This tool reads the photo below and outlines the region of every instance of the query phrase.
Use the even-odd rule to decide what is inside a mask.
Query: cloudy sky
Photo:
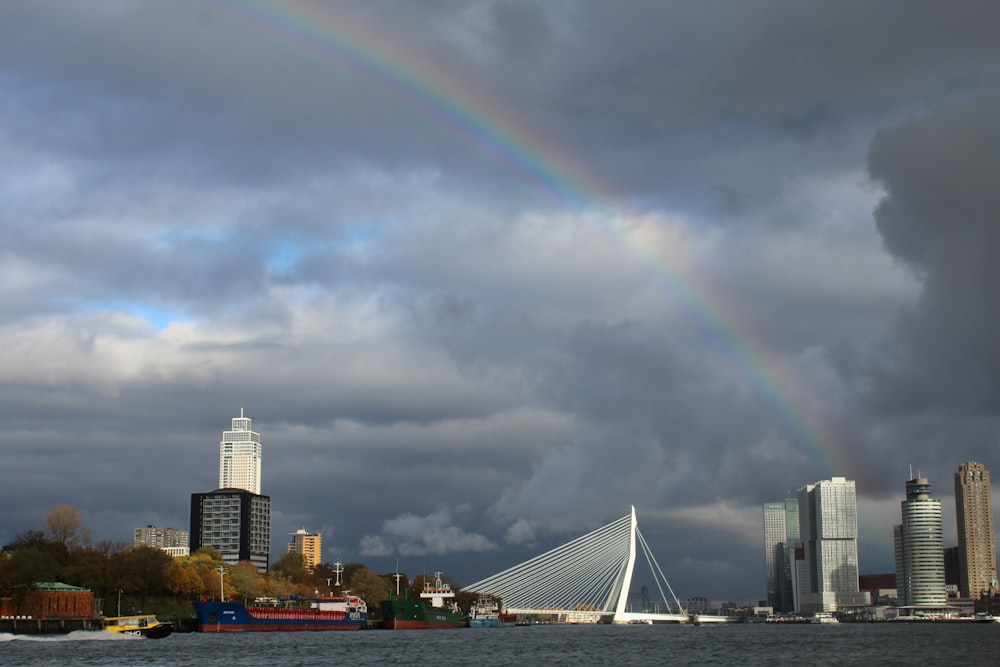
[[[861,571],[891,572],[891,534],[910,469],[929,477],[944,505],[946,546],[955,544],[952,474],[970,458],[1000,472],[1000,186],[1000,18],[994,2],[565,2],[380,0],[367,2],[12,0],[0,5],[0,544],[42,524],[48,508],[66,502],[81,508],[95,539],[130,540],[133,528],[149,524],[187,529],[190,494],[217,488],[220,435],[243,407],[264,441],[263,492],[271,497],[274,556],[297,527],[324,533],[324,560],[362,561],[379,571],[443,571],[469,584],[636,510],[640,528],[678,594],[753,601],[764,595],[761,504],[834,474],[858,481]]]

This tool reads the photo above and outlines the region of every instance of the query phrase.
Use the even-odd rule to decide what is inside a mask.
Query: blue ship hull
[[[198,631],[203,632],[315,631],[357,630],[365,627],[367,620],[367,613],[358,611],[326,611],[315,609],[301,609],[262,607],[247,608],[242,602],[233,601],[229,602],[193,602],[198,622]]]

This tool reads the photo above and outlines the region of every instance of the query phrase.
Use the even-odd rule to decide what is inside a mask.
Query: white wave
[[[100,630],[78,630],[63,634],[46,634],[42,635],[32,634],[22,634],[0,633],[0,643],[11,641],[50,642],[79,641],[132,641],[144,638],[138,636]]]

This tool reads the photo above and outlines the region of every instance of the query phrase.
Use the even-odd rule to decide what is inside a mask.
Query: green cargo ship
[[[442,581],[440,572],[436,572],[434,581],[425,581],[423,590],[420,594],[421,601],[408,600],[406,594],[400,596],[398,590],[395,595],[390,595],[390,599],[381,603],[382,621],[384,628],[397,630],[410,629],[446,629],[462,627],[466,618],[453,599],[455,595],[450,585]]]

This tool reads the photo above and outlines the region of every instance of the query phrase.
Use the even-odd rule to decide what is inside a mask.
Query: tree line
[[[378,618],[379,606],[396,587],[395,573],[377,574],[361,563],[347,563],[339,574],[334,567],[325,563],[310,570],[304,566],[301,554],[292,551],[283,555],[263,575],[248,561],[228,565],[216,549],[207,546],[185,557],[172,557],[158,548],[107,541],[91,544],[82,514],[72,506],[60,504],[47,513],[45,528],[25,531],[0,549],[0,596],[23,600],[41,582],[60,582],[93,590],[104,616],[117,616],[123,599],[122,614],[143,611],[152,602],[162,610],[165,600],[173,600],[176,606],[189,609],[190,601],[202,599],[239,599],[249,603],[259,598],[307,598],[337,594],[347,590],[366,601],[370,616]],[[417,575],[412,582],[403,574],[399,583],[400,591],[408,588],[410,597],[416,598],[423,587],[425,575]],[[461,592],[451,581],[462,609],[468,609],[476,598],[475,594]]]

